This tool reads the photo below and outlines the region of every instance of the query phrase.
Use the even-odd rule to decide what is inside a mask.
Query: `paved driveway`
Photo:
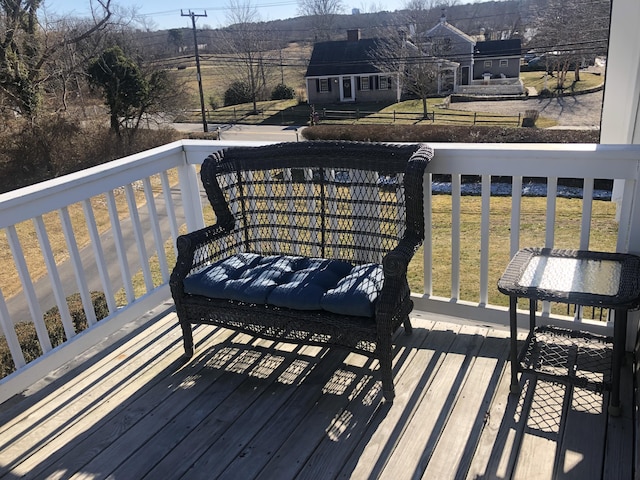
[[[530,109],[535,109],[539,111],[540,115],[557,121],[559,126],[591,128],[600,128],[603,98],[603,91],[593,93],[555,98],[534,98],[526,100],[492,101],[466,102],[452,103],[450,109],[510,115],[516,116]]]

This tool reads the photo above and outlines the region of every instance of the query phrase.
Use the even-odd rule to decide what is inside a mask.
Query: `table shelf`
[[[548,326],[539,326],[527,337],[525,346],[521,351],[519,360],[521,372],[532,372],[547,377],[552,380],[557,380],[599,392],[611,389],[612,376],[611,371],[611,363],[613,352],[613,338],[575,330],[571,330]]]

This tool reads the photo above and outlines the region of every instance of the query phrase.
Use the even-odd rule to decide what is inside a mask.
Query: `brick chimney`
[[[358,42],[360,39],[360,29],[349,29],[351,30],[347,30],[347,41],[352,42]]]

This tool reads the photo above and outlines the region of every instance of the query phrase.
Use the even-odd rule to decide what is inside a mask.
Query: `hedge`
[[[337,140],[383,142],[446,142],[469,143],[599,143],[600,130],[569,130],[476,126],[422,125],[319,125],[305,128],[302,132],[303,137],[308,140]]]

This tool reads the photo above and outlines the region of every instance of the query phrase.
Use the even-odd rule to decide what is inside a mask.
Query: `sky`
[[[207,18],[197,18],[197,25],[207,25],[214,28],[225,25],[228,6],[228,2],[224,0],[189,0],[185,2],[173,0],[135,0],[131,2],[124,0],[113,0],[121,6],[136,8],[139,14],[152,23],[150,26],[155,29],[162,29],[186,27],[191,27],[191,18],[181,16],[181,11],[187,14],[190,10],[197,14],[203,14],[206,10]],[[298,5],[297,0],[254,0],[250,3],[258,10],[261,20],[265,21],[289,18],[297,16]],[[87,17],[90,13],[90,0],[44,0],[43,5],[47,15]],[[385,2],[360,0],[343,0],[347,9],[346,13],[351,13],[352,8],[358,8],[363,12],[372,11],[372,5],[383,5],[383,10],[392,11],[402,9],[407,0],[385,0]],[[381,8],[374,8],[374,12]]]

